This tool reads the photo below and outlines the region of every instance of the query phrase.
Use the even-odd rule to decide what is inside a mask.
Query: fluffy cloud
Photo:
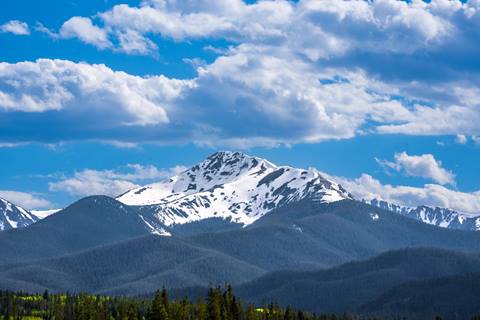
[[[14,148],[22,146],[26,144],[27,143],[17,143],[11,142],[13,143],[7,142],[0,142],[0,148]]]
[[[351,138],[361,134],[480,135],[480,72],[464,61],[476,61],[480,52],[476,31],[480,26],[480,6],[477,1],[403,1],[389,0],[367,1],[308,0],[298,1],[259,1],[249,5],[240,0],[189,1],[148,0],[138,6],[118,5],[95,16],[95,25],[89,17],[74,17],[66,21],[55,36],[60,38],[73,37],[102,49],[109,49],[134,54],[156,54],[159,39],[169,38],[179,42],[200,39],[226,39],[230,48],[217,50],[218,58],[210,64],[197,64],[197,76],[187,80],[170,79],[163,76],[141,77],[111,70],[106,66],[55,60],[43,60],[13,64],[0,64],[0,119],[6,126],[0,137],[4,141],[41,141],[87,139],[130,144],[140,142],[172,143],[193,141],[200,144],[246,147]],[[40,124],[48,130],[32,133],[31,127]]]
[[[74,177],[57,182],[53,182],[49,184],[50,191],[65,192],[72,195],[77,196],[100,195],[118,196],[120,194],[130,189],[138,187],[138,185],[126,180],[109,178],[108,173],[99,172],[92,170],[85,170],[75,174]]]
[[[131,7],[127,5],[118,5],[99,15],[106,27],[115,30],[134,30],[143,34],[155,33],[178,40],[212,37],[223,38],[239,42],[294,41],[299,38],[303,45],[297,48],[313,57],[322,56],[326,53],[337,53],[358,47],[375,51],[388,49],[395,52],[410,51],[449,36],[456,30],[452,17],[456,11],[467,16],[473,14],[468,10],[476,10],[475,5],[464,5],[454,0],[448,5],[434,0],[430,5],[421,1],[407,2],[391,0],[382,0],[371,2],[359,1],[341,1],[333,0],[311,1],[307,0],[297,3],[285,1],[261,1],[251,4],[247,4],[240,0],[222,1],[144,1],[140,7]],[[310,35],[314,35],[317,44],[309,44],[313,47],[304,48]],[[297,33],[303,29],[304,33]]]
[[[286,143],[307,142],[317,142],[322,140],[348,138],[355,136],[364,124],[370,120],[381,121],[402,120],[408,117],[408,110],[400,103],[389,96],[394,90],[366,77],[361,71],[350,71],[338,69],[326,70],[312,70],[308,63],[287,54],[278,56],[268,47],[242,45],[230,51],[228,56],[220,57],[212,64],[198,69],[199,75],[196,81],[196,86],[184,94],[183,99],[190,105],[196,105],[196,119],[208,125],[212,135],[234,138],[248,137]],[[242,123],[242,126],[231,126],[232,123]],[[205,135],[210,134],[204,130]]]
[[[480,119],[480,105],[477,101],[474,105],[440,105],[434,107],[423,105],[416,105],[411,113],[410,119],[401,123],[395,124],[382,125],[378,126],[378,132],[391,134],[396,133],[415,135],[456,135],[460,134],[465,135],[475,135],[479,133],[479,128],[476,124]],[[447,85],[444,89],[447,90]],[[455,86],[455,84],[450,85]]]
[[[103,65],[91,65],[60,60],[42,60],[14,64],[0,63],[0,108],[7,112],[1,113],[0,118],[17,120],[4,122],[11,126],[11,130],[3,130],[1,138],[8,142],[9,134],[23,132],[33,141],[44,140],[66,136],[71,139],[92,139],[131,142],[194,141],[201,144],[208,144],[212,141],[219,143],[244,139],[266,145],[281,143],[311,142],[352,137],[370,120],[381,122],[408,119],[409,110],[396,100],[391,98],[394,89],[370,79],[360,71],[349,71],[338,69],[325,70],[320,74],[311,70],[305,61],[270,55],[271,49],[245,45],[232,49],[228,56],[220,57],[212,64],[198,69],[198,77],[191,80],[170,79],[163,76],[141,77],[114,71]],[[44,124],[48,130],[33,133],[28,129],[32,122]]]
[[[364,200],[379,199],[384,200],[388,202],[411,207],[422,205],[449,208],[467,214],[476,214],[480,213],[480,191],[467,193],[449,189],[443,186],[435,184],[427,184],[422,187],[400,186],[395,186],[387,184],[383,184],[378,180],[367,174],[363,174],[358,179],[348,179],[340,177],[333,177],[334,180],[338,182],[348,190],[358,199],[366,199]]]
[[[0,197],[1,197],[15,204],[27,209],[42,209],[51,208],[52,204],[47,200],[39,196],[34,194],[16,191],[4,190],[0,190]]]
[[[75,37],[87,44],[93,45],[100,49],[104,49],[112,46],[111,42],[108,40],[108,36],[107,32],[103,29],[93,24],[91,18],[81,17],[72,17],[63,24],[59,32],[58,36],[65,38],[73,38]]]
[[[141,77],[111,70],[107,66],[48,59],[12,64],[0,62],[0,109],[7,111],[0,114],[9,130],[4,130],[0,137],[4,141],[19,140],[19,132],[23,135],[20,140],[48,142],[63,136],[65,140],[78,139],[92,139],[127,143],[142,142],[164,143],[193,141],[200,144],[232,145],[231,141],[249,141],[244,146],[287,144],[349,138],[369,131],[382,130],[393,123],[412,123],[418,119],[407,102],[396,99],[398,88],[370,77],[364,71],[339,68],[313,68],[308,62],[289,53],[255,45],[241,45],[229,50],[227,55],[219,57],[212,64],[198,67],[198,76],[190,80],[177,80],[159,76]],[[34,134],[29,128],[40,122],[48,129]],[[472,107],[472,114],[464,118],[465,123],[472,120],[480,111]],[[468,123],[474,131],[479,129]],[[423,123],[428,124],[431,120],[425,119]]]
[[[36,113],[50,111],[65,111],[65,118],[73,117],[81,125],[82,120],[88,122],[89,117],[91,122],[96,117],[101,116],[105,126],[109,127],[113,125],[148,125],[168,122],[167,110],[169,101],[177,97],[184,86],[188,86],[188,81],[171,80],[161,76],[143,78],[127,74],[123,72],[116,72],[103,65],[92,65],[61,60],[40,59],[35,62],[23,62],[14,64],[0,63],[0,110],[30,112]]]
[[[459,133],[456,137],[455,141],[460,144],[466,144],[468,140],[468,138],[464,135],[460,134]]]
[[[154,42],[149,39],[138,32],[130,29],[126,30],[117,32],[117,35],[119,43],[119,50],[128,54],[136,54],[145,55],[150,54],[155,55],[158,47]]]
[[[130,164],[120,170],[96,170],[88,169],[77,172],[71,177],[65,177],[59,181],[50,183],[49,186],[50,191],[65,192],[77,196],[102,195],[117,196],[124,192],[140,186],[136,183],[141,182],[153,181],[169,177],[186,169],[185,167],[177,166],[168,170],[160,170],[153,166],[144,166],[137,164]]]
[[[158,1],[142,1],[140,6],[117,5],[107,11],[98,14],[99,19],[110,36],[117,39],[118,49],[131,53],[145,53],[145,51],[130,50],[121,38],[128,34],[135,35],[137,47],[151,47],[149,37],[152,33],[179,41],[203,38],[222,38],[239,44],[244,43],[280,46],[284,46],[313,60],[342,56],[346,54],[364,52],[386,54],[410,54],[420,50],[429,50],[433,53],[436,49],[445,45],[452,51],[449,45],[457,39],[467,45],[476,43],[476,34],[464,30],[473,30],[480,25],[478,1],[469,2],[436,0],[430,2],[386,0],[369,1],[305,0],[296,2],[286,1],[259,1],[248,5],[241,0],[185,1],[166,0]],[[397,59],[397,63],[402,63],[402,59]],[[477,53],[473,50],[472,57]]]
[[[20,21],[16,20],[12,20],[7,22],[2,25],[0,25],[0,32],[3,33],[11,33],[17,35],[29,35],[30,31],[27,23]]]
[[[395,161],[391,162],[386,160],[376,159],[378,163],[387,168],[393,169],[399,172],[404,172],[407,176],[420,177],[430,179],[442,185],[455,183],[455,175],[450,171],[443,168],[441,162],[435,159],[435,158],[432,154],[414,155],[409,155],[405,152],[397,153],[394,156]]]

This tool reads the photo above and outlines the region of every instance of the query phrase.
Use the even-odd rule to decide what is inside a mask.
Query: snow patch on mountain
[[[0,231],[18,228],[27,226],[34,222],[35,222],[39,219],[23,208],[12,203],[0,197]]]
[[[366,203],[389,211],[394,212],[413,219],[429,224],[445,228],[467,230],[471,230],[480,231],[480,215],[471,215],[457,212],[457,211],[446,208],[422,206],[414,207],[401,206],[384,201],[382,200],[375,199],[371,200],[364,200]]]
[[[0,198],[0,231],[25,227],[42,219],[53,213],[57,212],[59,210],[29,211],[8,201],[7,199]]]
[[[159,182],[131,190],[116,199],[128,205],[149,207],[159,222],[168,226],[193,222],[211,218],[223,218],[239,224],[249,225],[271,210],[292,202],[307,198],[323,203],[327,203],[353,198],[350,194],[338,184],[325,178],[317,170],[312,168],[308,170],[276,165],[262,158],[249,156],[239,152],[226,152],[215,153],[199,164],[177,175]]]
[[[379,220],[379,218],[380,218],[378,213],[373,213],[373,212],[369,214],[372,220],[375,221]]]
[[[30,210],[30,213],[35,216],[39,219],[43,219],[53,214],[58,212],[59,211],[63,209],[50,209],[48,210]]]

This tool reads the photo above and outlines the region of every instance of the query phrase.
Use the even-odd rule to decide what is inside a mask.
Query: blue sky
[[[0,196],[29,208],[61,207],[92,192],[115,195],[135,186],[161,179],[201,160],[216,150],[239,150],[267,158],[275,163],[301,167],[313,166],[337,179],[360,198],[379,198],[405,205],[445,206],[467,213],[480,213],[480,60],[480,4],[475,1],[333,1],[265,1],[245,3],[239,0],[55,1],[49,0],[38,3],[22,0],[3,4],[0,20]]]

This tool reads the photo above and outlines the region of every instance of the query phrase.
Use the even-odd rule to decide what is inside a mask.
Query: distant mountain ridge
[[[213,154],[198,164],[170,178],[128,191],[117,197],[118,201],[137,208],[141,218],[152,234],[169,235],[169,230],[173,228],[183,232],[214,231],[232,227],[228,225],[248,226],[271,211],[293,202],[309,199],[321,203],[330,203],[347,199],[355,199],[352,195],[340,185],[324,176],[314,168],[302,169],[285,166],[278,166],[265,159],[238,152],[222,151]],[[451,209],[425,206],[409,207],[393,204],[382,200],[375,199],[363,202],[422,222],[444,228],[480,231],[480,217],[463,214]],[[0,231],[25,227],[60,210],[30,211],[22,208],[4,199],[0,199]]]
[[[307,310],[318,312],[338,312],[368,310],[362,306],[369,303],[368,311],[373,313],[379,307],[369,302],[378,298],[385,292],[402,284],[417,280],[426,280],[466,273],[476,272],[480,271],[480,257],[478,253],[468,254],[440,249],[421,247],[389,251],[366,260],[352,262],[324,270],[302,272],[294,271],[280,271],[269,273],[253,281],[240,286],[237,290],[239,294],[252,302],[257,302],[273,300],[283,305],[289,305]],[[411,303],[406,296],[402,302],[405,306]],[[404,311],[400,309],[395,313],[389,314],[403,315]],[[426,301],[416,302],[425,308]],[[428,319],[435,315],[429,315],[423,318]]]
[[[280,207],[245,227],[232,230],[201,233],[184,236],[173,233],[171,237],[152,235],[136,208],[127,206],[111,198],[103,196],[95,196],[80,200],[62,211],[36,223],[29,227],[0,233],[0,287],[37,291],[50,290],[64,291],[73,290],[101,293],[128,294],[135,295],[153,291],[165,285],[171,288],[181,288],[226,283],[240,284],[269,272],[282,270],[311,271],[334,267],[346,262],[369,258],[383,252],[407,247],[422,246],[436,247],[463,252],[480,252],[480,233],[445,229],[428,225],[364,203],[347,199],[330,203],[320,203],[307,199]]]
[[[20,206],[14,204],[6,199],[0,198],[0,231],[26,227],[57,211],[58,210],[38,211],[30,211],[25,209]]]
[[[373,199],[365,202],[369,204],[386,210],[391,211],[416,220],[429,224],[445,228],[453,229],[466,230],[480,231],[480,214],[476,216],[463,214],[451,209],[446,208],[423,206],[411,207],[401,206],[383,201],[384,200]]]
[[[355,199],[352,195],[340,185],[326,178],[315,168],[301,169],[285,166],[278,166],[267,160],[238,152],[222,151],[213,154],[202,162],[175,176],[165,180],[128,191],[117,198],[120,202],[139,207],[143,215],[165,226],[174,226],[185,225],[211,219],[222,219],[245,226],[250,224],[274,209],[295,201],[310,199],[323,203],[329,203],[346,199]],[[374,199],[365,203],[429,224],[444,228],[480,231],[480,216],[471,216],[446,208],[434,208],[422,205],[414,208],[396,205],[382,200]]]
[[[304,199],[310,199],[322,203],[329,203],[341,200],[354,198],[338,184],[325,178],[315,169],[304,170],[285,166],[277,166],[265,159],[249,156],[239,152],[224,151],[215,153],[199,164],[169,179],[128,191],[117,198],[117,200],[131,206],[141,206],[144,213],[148,208],[152,213],[152,218],[156,218],[163,224],[169,226],[189,223],[211,218],[222,218],[238,224],[249,225],[270,211],[283,205]]]
[[[60,211],[27,227],[0,233],[0,245],[2,249],[0,257],[0,264],[5,263],[33,260],[43,258],[59,256],[106,244],[125,240],[150,234],[162,234],[161,226],[145,218],[135,209],[106,196],[91,196],[80,200]],[[151,228],[155,224],[155,229]]]

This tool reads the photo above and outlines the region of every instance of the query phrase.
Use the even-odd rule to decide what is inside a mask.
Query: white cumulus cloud
[[[462,213],[479,215],[480,211],[480,190],[472,192],[464,192],[453,190],[437,184],[426,184],[422,187],[403,186],[401,185],[397,186],[388,184],[383,184],[378,180],[367,174],[362,174],[359,178],[351,179],[340,177],[331,177],[344,187],[358,199],[363,199],[368,200],[377,199],[404,206],[414,207],[422,205],[437,207],[448,208]]]
[[[285,1],[261,1],[251,4],[247,4],[240,0],[224,1],[219,0],[207,1],[170,1],[143,1],[141,6],[116,5],[111,9],[99,15],[107,27],[112,30],[132,30],[144,34],[157,34],[177,40],[213,37],[219,37],[234,41],[257,43],[278,40],[301,44],[297,49],[313,57],[342,53],[346,50],[358,47],[366,48],[370,50],[411,51],[449,36],[456,30],[449,12],[460,12],[465,15],[471,7],[454,2],[449,6],[440,6],[436,0],[429,4],[418,1],[411,3],[393,0],[366,1],[306,0],[297,3]],[[308,39],[317,40],[310,44]]]
[[[58,181],[49,183],[49,187],[50,191],[65,192],[75,196],[104,195],[113,196],[117,196],[133,188],[139,187],[138,182],[156,181],[176,174],[186,169],[185,167],[179,166],[166,170],[161,170],[152,165],[146,166],[138,164],[129,164],[124,168],[120,168],[116,170],[99,170],[87,169],[74,173],[74,175],[69,177],[64,177]]]
[[[103,29],[93,24],[91,19],[86,17],[72,17],[64,23],[60,29],[58,36],[64,38],[73,38],[75,37],[87,44],[93,45],[100,49],[105,49],[112,46],[112,44],[108,38],[108,33]]]
[[[58,38],[74,37],[99,48],[134,54],[158,54],[162,39],[171,39],[176,42],[226,40],[229,46],[215,49],[218,58],[207,63],[193,57],[182,57],[185,63],[192,63],[198,74],[186,80],[155,76],[140,76],[112,70],[106,66],[49,59],[0,65],[0,117],[7,126],[0,138],[6,142],[24,140],[49,142],[85,139],[131,144],[144,142],[165,143],[194,142],[199,144],[244,147],[316,142],[332,139],[343,139],[368,134],[446,135],[480,136],[480,106],[479,72],[467,64],[477,59],[480,49],[475,31],[480,28],[480,7],[477,1],[413,1],[381,0],[373,1],[351,0],[260,1],[250,4],[240,0],[160,0],[148,0],[137,6],[117,5],[92,17],[71,17],[56,34],[43,27],[38,28]],[[49,127],[49,132],[32,133],[28,128],[39,122]]]
[[[16,191],[8,190],[0,190],[0,197],[4,198],[14,204],[27,209],[47,209],[53,207],[51,202],[36,194]]]
[[[172,80],[163,76],[145,77],[134,76],[123,72],[114,71],[104,65],[93,65],[62,60],[40,59],[34,62],[23,62],[14,64],[0,63],[0,110],[7,111],[40,112],[55,110],[66,110],[76,117],[86,116],[92,118],[96,115],[103,115],[106,126],[114,123],[128,125],[148,125],[168,122],[167,111],[169,100],[177,97],[184,86],[188,86],[188,81]]]
[[[455,139],[456,142],[460,144],[465,144],[468,142],[468,138],[465,135],[459,134],[458,133]]]
[[[420,177],[430,179],[442,185],[449,184],[455,184],[455,175],[450,171],[442,167],[442,163],[431,154],[415,155],[409,155],[405,152],[404,152],[394,154],[394,162],[391,161],[376,159],[378,163],[387,168],[393,169],[399,172],[404,172],[407,176]]]
[[[29,27],[27,23],[20,21],[16,20],[12,20],[0,25],[0,32],[5,33],[11,33],[17,35],[29,35],[30,33]]]

